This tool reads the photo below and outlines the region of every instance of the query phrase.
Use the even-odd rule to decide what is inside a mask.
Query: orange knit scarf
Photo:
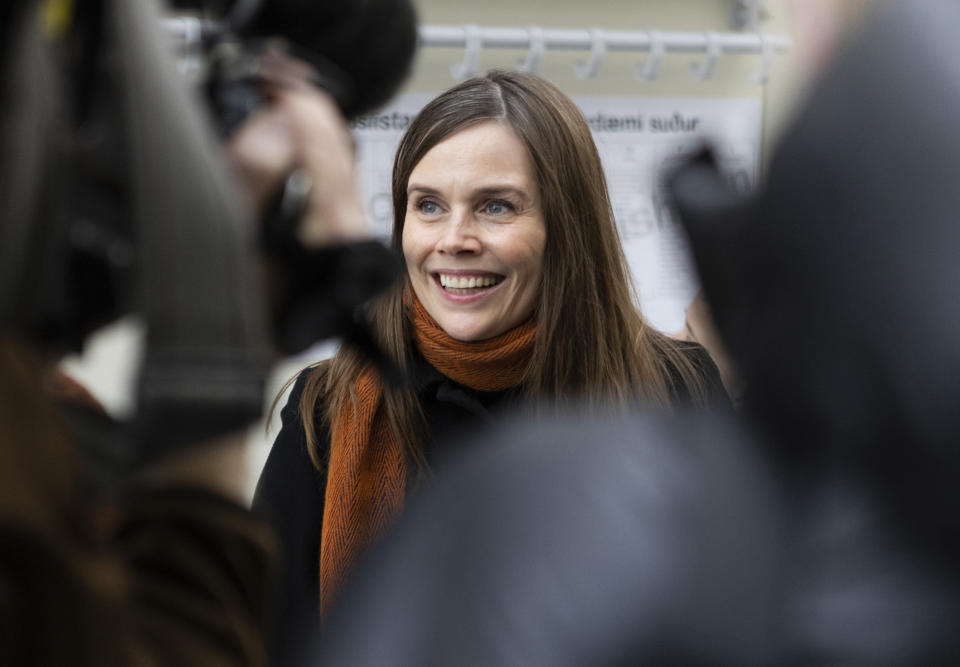
[[[324,508],[319,565],[320,616],[325,616],[335,595],[359,555],[402,511],[408,466],[403,451],[381,407],[382,387],[380,374],[372,367],[360,377],[355,388],[355,398],[344,406],[331,428],[331,446]],[[522,383],[533,348],[536,325],[530,320],[494,338],[477,342],[458,341],[446,334],[411,292],[405,299],[407,314],[414,326],[415,342],[423,357],[439,371],[456,382],[480,391],[501,391]]]

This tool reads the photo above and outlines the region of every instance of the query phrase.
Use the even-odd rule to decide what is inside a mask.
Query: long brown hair
[[[637,398],[666,406],[671,402],[671,377],[679,375],[696,401],[704,398],[702,375],[682,352],[679,345],[647,325],[635,305],[631,275],[620,241],[600,158],[586,121],[577,106],[555,86],[534,74],[494,71],[459,84],[434,99],[417,115],[402,139],[394,162],[392,183],[394,214],[392,246],[400,251],[407,204],[407,186],[411,172],[429,150],[454,133],[483,122],[496,121],[509,125],[525,145],[533,166],[547,231],[540,299],[534,315],[537,323],[536,343],[523,387],[526,396],[560,405],[576,402],[595,408],[611,404],[626,407]],[[370,362],[348,346],[343,348],[330,360],[315,367],[303,390],[300,407],[312,460],[321,465],[313,419],[319,414],[329,424],[352,394],[356,382]],[[406,280],[369,306],[371,323],[384,348],[403,371],[410,368],[413,346],[410,325],[401,301]],[[424,417],[414,390],[385,386],[382,408],[409,457],[423,468]]]

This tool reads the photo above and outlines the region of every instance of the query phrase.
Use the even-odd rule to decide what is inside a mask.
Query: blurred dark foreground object
[[[272,533],[229,494],[241,478],[226,463],[243,465],[242,430],[261,413],[264,374],[271,352],[261,288],[257,229],[239,207],[217,145],[165,48],[156,2],[119,0],[13,1],[0,5],[0,185],[0,531],[0,665],[145,665],[262,666],[268,662],[264,646],[274,548]],[[42,385],[59,353],[77,347],[99,325],[129,311],[140,315],[148,329],[136,421],[124,429],[70,394],[71,411],[56,410]]]
[[[222,136],[228,135],[253,111],[265,103],[257,85],[257,58],[266,48],[281,48],[312,67],[311,82],[327,91],[334,99],[344,117],[349,120],[375,110],[391,99],[411,72],[418,41],[417,18],[413,4],[407,0],[342,0],[317,2],[313,0],[174,0],[169,3],[174,10],[201,14],[214,29],[202,36],[206,72],[203,86]]]
[[[333,78],[335,71],[350,95],[337,98],[343,115],[348,119],[373,111],[391,99],[410,73],[418,41],[417,18],[413,3],[407,0],[342,0],[319,2],[315,0],[260,0],[241,4],[258,6],[237,29],[244,39],[280,36],[295,47],[323,75]]]
[[[708,153],[672,174],[669,182],[719,327],[751,391],[745,414],[736,422],[637,415],[626,421],[524,425],[490,435],[406,512],[397,530],[366,564],[329,625],[322,664],[381,665],[493,665],[758,664],[887,665],[954,664],[960,651],[960,344],[960,227],[956,220],[960,205],[960,147],[949,128],[960,112],[960,65],[955,56],[955,27],[960,24],[960,5],[929,0],[878,7],[866,28],[845,45],[797,115],[775,155],[764,188],[747,201],[727,190]]]
[[[159,18],[152,2],[35,2],[13,0],[0,8],[0,203],[0,531],[0,665],[82,666],[173,665],[263,666],[266,662],[264,643],[273,543],[271,532],[221,490],[216,466],[198,466],[189,482],[166,458],[187,444],[212,457],[202,440],[245,426],[261,408],[265,350],[250,228],[236,205],[216,150],[159,39]],[[69,428],[42,385],[59,353],[78,344],[93,328],[134,306],[149,326],[140,430],[124,431],[71,397],[76,409],[100,420],[111,440]],[[168,412],[170,395],[187,402]],[[103,449],[95,451],[77,445],[86,438]],[[96,498],[86,484],[98,482]]]
[[[202,116],[164,40],[157,3],[96,0],[38,3],[21,0],[4,5],[3,69],[0,186],[5,215],[0,228],[0,329],[38,344],[54,358],[65,351],[79,350],[90,332],[121,315],[135,314],[147,330],[135,419],[121,425],[70,413],[87,449],[83,458],[91,485],[107,488],[135,471],[193,443],[246,427],[262,414],[265,375],[275,351],[293,353],[324,337],[342,336],[375,356],[378,350],[353,316],[358,306],[393,279],[397,265],[389,251],[374,242],[322,249],[304,248],[296,239],[297,216],[266,225],[259,234],[224,167],[221,148]],[[268,303],[259,270],[264,253],[272,257],[282,290]]]
[[[925,532],[939,547],[960,550],[960,382],[960,226],[957,222],[960,194],[953,175],[960,173],[960,143],[951,134],[947,123],[960,109],[960,66],[955,57],[954,27],[960,19],[960,4],[924,1],[888,3],[876,11],[859,36],[844,46],[811,94],[772,159],[764,189],[750,202],[729,196],[706,155],[673,176],[673,193],[721,333],[736,358],[750,388],[753,422],[767,430],[780,449],[811,465],[841,463],[853,470],[866,469],[882,494],[913,530]]]
[[[765,463],[753,455],[754,448],[735,427],[718,421],[670,420],[650,414],[641,417],[579,420],[571,417],[549,423],[514,422],[463,445],[471,454],[439,474],[433,485],[412,503],[381,551],[363,565],[326,628],[319,665],[549,665],[553,667],[593,665],[690,664],[711,660],[728,665],[762,664],[774,621],[767,613],[775,572],[781,504]]]
[[[14,666],[124,667],[138,665],[262,667],[267,664],[263,636],[267,618],[271,564],[275,548],[272,532],[242,507],[207,486],[196,484],[155,484],[131,478],[94,508],[79,485],[77,449],[40,382],[45,368],[26,346],[0,337],[0,664]]]
[[[92,330],[124,314],[137,314],[146,328],[145,354],[139,375],[136,421],[114,435],[121,446],[99,460],[98,482],[107,485],[182,446],[244,427],[262,412],[264,379],[270,355],[254,228],[242,207],[220,156],[220,150],[179,73],[161,33],[156,3],[85,0],[72,3],[15,2],[4,26],[2,110],[2,159],[0,185],[6,212],[0,227],[0,331],[30,341],[53,359],[64,352],[79,349]],[[53,5],[60,8],[60,20],[40,20]]]

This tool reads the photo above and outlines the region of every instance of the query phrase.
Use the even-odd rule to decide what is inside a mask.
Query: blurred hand
[[[277,51],[270,51],[262,57],[258,74],[263,80],[262,91],[270,103],[250,116],[228,143],[228,156],[240,178],[253,211],[261,212],[289,174],[297,168],[309,181],[308,207],[297,231],[299,241],[308,247],[367,238],[366,226],[355,181],[355,152],[351,136],[334,100],[326,93],[310,83],[311,66]]]

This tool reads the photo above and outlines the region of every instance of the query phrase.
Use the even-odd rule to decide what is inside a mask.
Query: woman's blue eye
[[[438,205],[434,202],[427,200],[425,200],[418,203],[417,206],[418,209],[425,214],[432,215],[438,213],[439,209]]]
[[[514,209],[513,205],[508,202],[501,200],[495,200],[488,203],[486,207],[487,212],[492,215],[503,215],[512,212]]]

